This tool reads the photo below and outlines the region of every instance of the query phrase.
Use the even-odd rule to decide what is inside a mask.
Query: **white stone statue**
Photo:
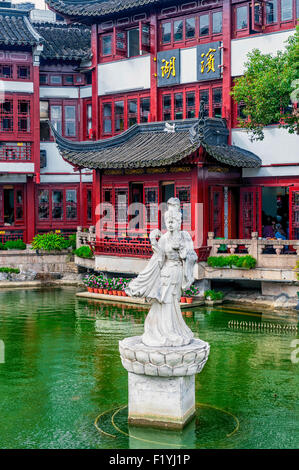
[[[148,301],[152,301],[152,305],[145,321],[142,342],[145,346],[156,347],[163,346],[167,347],[184,346],[189,344],[192,340],[194,335],[183,319],[179,304],[182,291],[189,288],[194,281],[193,272],[194,265],[198,259],[194,249],[192,239],[188,232],[180,230],[182,218],[179,199],[172,198],[168,200],[165,221],[167,231],[163,236],[159,230],[151,231],[150,238],[153,251],[153,255],[147,266],[129,285],[126,290],[127,295],[146,298]]]

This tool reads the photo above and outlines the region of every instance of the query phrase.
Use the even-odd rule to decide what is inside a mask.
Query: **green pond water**
[[[142,334],[146,312],[140,309],[117,306],[75,298],[75,288],[0,291],[0,339],[5,345],[5,362],[0,364],[0,448],[109,448],[113,449],[134,448],[299,448],[299,405],[298,401],[299,363],[291,362],[291,354],[294,350],[294,340],[298,339],[298,332],[280,332],[266,327],[261,330],[254,328],[241,329],[230,325],[231,321],[265,323],[296,324],[296,317],[271,319],[268,313],[247,311],[226,304],[216,308],[196,308],[185,315],[186,322],[198,337],[210,343],[211,349],[209,360],[196,381],[197,416],[182,432],[166,431],[127,427],[127,373],[121,364],[118,351],[118,341],[126,337]],[[100,433],[93,423],[98,417],[97,424],[106,434]]]

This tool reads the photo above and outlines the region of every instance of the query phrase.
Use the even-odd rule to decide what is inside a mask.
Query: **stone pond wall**
[[[75,264],[72,256],[70,252],[38,253],[29,249],[24,250],[18,250],[0,251],[0,267],[20,268],[20,274],[4,273],[0,273],[0,281],[26,281],[41,280],[65,278],[74,279],[78,276],[79,269]]]

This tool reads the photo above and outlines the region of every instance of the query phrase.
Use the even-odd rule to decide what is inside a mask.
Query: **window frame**
[[[1,140],[6,140],[8,136],[18,139],[26,140],[26,135],[29,139],[32,135],[33,131],[33,96],[28,94],[24,95],[15,93],[5,93],[5,100],[12,101],[13,105],[12,112],[12,121],[13,125],[12,130],[8,131],[1,130],[0,127],[0,132]],[[30,129],[26,131],[19,130],[19,126],[18,124],[20,116],[19,109],[19,103],[22,101],[29,103],[29,112],[27,116],[29,119],[29,125]]]
[[[10,67],[11,69],[11,73],[10,77],[5,77],[0,76],[1,81],[7,81],[28,82],[32,82],[33,80],[33,74],[32,63],[28,61],[29,62],[20,61],[17,62],[11,59],[7,59],[3,60],[1,58],[1,67]],[[26,67],[28,70],[28,77],[26,78],[22,78],[18,77],[18,71],[20,67]]]
[[[62,100],[54,99],[48,99],[49,103],[49,118],[52,123],[52,107],[55,106],[60,106],[61,108],[61,135],[66,138],[70,140],[78,140],[79,136],[78,113],[78,104],[77,100],[73,99],[60,99]],[[74,136],[67,136],[65,130],[66,120],[65,113],[66,115],[65,108],[68,106],[74,106],[75,108],[75,117],[74,119],[76,132]],[[50,135],[50,141],[54,140],[51,132]]]
[[[265,31],[274,31],[283,29],[287,29],[291,27],[295,27],[297,23],[297,17],[296,19],[297,13],[297,4],[296,0],[292,0],[292,19],[282,20],[282,0],[277,0],[277,19],[276,21],[271,23],[267,23],[266,6],[267,5],[265,5],[263,13],[263,22],[265,29]]]
[[[104,58],[108,58],[113,56],[114,43],[113,32],[108,32],[110,33],[101,34],[99,40],[100,38],[100,56]],[[104,54],[103,51],[103,40],[105,37],[109,37],[110,35],[111,39],[111,53],[107,54]]]
[[[143,99],[150,99],[150,94],[143,92],[138,92],[138,93],[115,95],[107,97],[99,97],[100,121],[100,138],[108,138],[113,136],[118,135],[129,128],[129,121],[128,104],[130,101],[137,100],[137,124],[141,123],[143,116],[141,110],[141,103]],[[119,102],[124,101],[124,112],[123,116],[124,122],[124,129],[119,131],[115,131],[115,121],[116,117],[115,110],[115,103]],[[111,116],[109,116],[109,119],[105,119],[104,112],[104,104],[111,104]],[[111,120],[111,132],[104,132],[104,120]],[[149,111],[148,122],[150,121],[150,113]]]
[[[246,2],[247,3],[243,3],[235,4],[233,8],[233,16],[232,14],[233,22],[233,32],[232,37],[238,37],[249,36],[250,32],[250,26],[251,28],[250,21],[250,3]],[[246,6],[247,14],[247,28],[237,29],[237,10],[241,8]]]
[[[176,48],[189,47],[202,43],[209,42],[216,40],[222,40],[223,32],[223,23],[222,26],[222,31],[219,33],[213,33],[213,14],[220,12],[222,15],[222,22],[223,20],[223,9],[218,7],[214,9],[194,12],[187,15],[183,15],[165,18],[159,18],[158,29],[158,43],[159,51],[167,50]],[[199,31],[200,23],[200,17],[205,15],[209,15],[209,34],[200,37]],[[178,21],[183,21],[183,40],[174,41],[174,23]],[[170,42],[166,43],[162,43],[162,27],[166,22],[171,24]],[[190,38],[186,38],[186,21],[195,18],[195,33],[194,37]]]
[[[66,227],[72,226],[76,227],[79,222],[80,214],[80,192],[78,183],[70,184],[63,184],[40,184],[36,193],[35,199],[36,203],[36,215],[37,227],[40,229],[49,228],[56,229],[62,229]],[[76,218],[67,218],[67,191],[76,191]],[[62,218],[53,218],[53,195],[55,191],[62,191],[62,200],[61,204],[62,212],[63,213]],[[40,207],[39,200],[39,196],[41,191],[48,191],[48,217],[46,218],[40,219],[39,208]]]
[[[0,224],[4,229],[9,231],[12,228],[21,227],[25,228],[26,214],[26,192],[24,184],[3,184],[0,186],[0,190],[2,194],[2,206],[0,209],[1,217]],[[14,220],[13,224],[9,225],[5,225],[4,214],[4,189],[9,189],[13,190],[14,196],[14,209],[13,207],[14,215]],[[19,190],[22,194],[22,202],[20,203],[17,202],[17,193]],[[20,206],[22,209],[22,217],[17,218],[17,210]]]
[[[261,21],[257,24],[252,16],[254,14],[251,2],[244,2],[233,5],[232,22],[233,22],[232,35],[232,39],[240,37],[244,37],[260,33],[268,33],[281,31],[294,28],[296,27],[298,19],[296,18],[297,14],[297,9],[299,13],[299,6],[297,7],[297,5],[298,0],[292,0],[292,19],[282,20],[281,0],[277,0],[277,20],[271,23],[267,23],[267,1],[259,0],[262,10],[260,16]],[[248,27],[240,30],[236,30],[236,22],[237,8],[247,5],[248,12]]]
[[[183,95],[183,119],[187,119],[187,112],[188,108],[186,99],[188,94],[193,93],[195,94],[195,104],[194,108],[195,114],[195,118],[199,115],[200,101],[200,93],[203,91],[208,90],[209,94],[208,98],[209,100],[208,109],[209,113],[209,117],[214,117],[213,90],[216,89],[222,88],[222,80],[216,80],[212,82],[203,82],[200,84],[197,83],[193,85],[184,85],[178,86],[174,88],[161,88],[159,91],[159,95],[158,99],[159,105],[159,120],[164,121],[164,117],[163,96],[171,95],[170,117],[169,121],[175,121],[175,95],[182,93]],[[223,95],[222,100],[221,107],[223,111]]]

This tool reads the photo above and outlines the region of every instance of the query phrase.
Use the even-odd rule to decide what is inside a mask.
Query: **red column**
[[[231,79],[231,41],[232,23],[232,19],[231,0],[223,0],[223,65],[224,63],[223,72],[223,107],[222,114],[224,118],[226,118],[229,129],[231,129],[232,123],[232,98],[230,94],[232,80]],[[229,143],[231,143],[231,133],[229,139]]]
[[[84,210],[85,206],[84,201],[83,188],[82,175],[82,171],[80,168],[79,173],[80,177],[79,188],[79,221],[80,221],[79,225],[83,227],[84,225]]]
[[[26,238],[25,242],[30,244],[35,234],[35,185],[32,177],[27,176],[26,193]]]
[[[32,123],[33,135],[33,157],[35,177],[35,181],[38,185],[40,182],[40,107],[39,103],[40,99],[39,86],[39,60],[35,59],[35,55],[34,53],[33,72],[33,85],[34,89],[33,98]]]
[[[150,18],[150,55],[151,65],[150,69],[151,73],[151,78],[150,101],[150,118],[152,122],[158,121],[158,101],[157,74],[157,60],[158,40],[157,35],[158,37],[157,24],[157,18],[155,14],[152,14]]]
[[[98,35],[97,24],[92,25],[91,36],[92,61],[92,68],[93,66],[92,75],[92,127],[94,131],[94,136],[95,140],[99,140],[100,131],[99,126],[99,111],[98,88]]]
[[[100,211],[102,184],[102,179],[101,170],[95,170],[93,174],[93,191],[92,189],[93,197],[93,206],[94,210],[95,218],[96,236],[96,242],[100,241],[101,237],[100,228],[100,223],[101,215]]]

